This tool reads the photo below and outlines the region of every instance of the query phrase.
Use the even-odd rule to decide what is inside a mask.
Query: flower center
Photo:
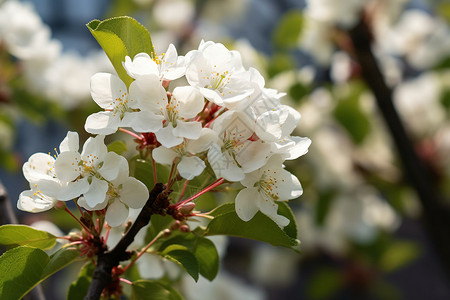
[[[113,105],[112,109],[108,109],[113,112],[113,116],[114,116],[118,115],[121,120],[122,120],[126,112],[133,112],[134,110],[128,106],[128,101],[129,103],[127,91],[126,93],[121,94],[121,96],[113,100],[113,102],[109,105]],[[119,92],[122,93],[121,89]],[[134,100],[129,100],[132,101]]]
[[[260,180],[255,183],[253,187],[257,187],[259,192],[261,192],[273,200],[278,200],[279,198],[278,193],[276,190],[278,187],[277,182],[278,184],[278,180],[276,178],[266,174],[263,174],[263,175]]]

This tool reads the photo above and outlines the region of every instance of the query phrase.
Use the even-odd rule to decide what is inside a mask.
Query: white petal
[[[104,145],[104,140],[105,136],[103,135],[99,135],[93,138],[92,137],[88,138],[84,145],[83,144],[83,149],[81,155],[86,165],[87,161],[88,162],[93,160],[93,157],[96,157],[94,163],[96,165],[102,161],[107,153],[107,148],[105,144]]]
[[[259,210],[273,220],[278,226],[282,228],[288,225],[290,221],[285,217],[280,215],[279,216],[277,212],[278,208],[278,205],[268,199],[263,199],[265,200],[258,201]]]
[[[100,107],[104,109],[108,108],[113,101],[113,99],[120,97],[122,93],[127,91],[125,84],[120,80],[120,78],[114,75],[106,73],[95,73],[91,78],[91,95],[93,99]]]
[[[89,115],[86,120],[85,127],[86,131],[92,134],[99,134],[108,135],[116,132],[119,126],[120,120],[120,116],[113,116],[113,113],[109,111],[104,111]]]
[[[123,65],[129,76],[136,79],[145,75],[149,75],[150,74],[159,76],[159,71],[157,65],[150,57],[147,53],[140,53],[135,56],[133,60],[127,56]]]
[[[130,88],[129,103],[134,103],[132,108],[137,108],[142,110],[151,111],[157,114],[161,114],[164,109],[168,103],[167,93],[160,81],[158,76],[154,75],[146,75],[134,81],[130,84]]]
[[[157,140],[164,146],[168,148],[170,148],[178,145],[182,143],[183,142],[183,138],[174,135],[173,130],[174,129],[171,123],[170,122],[167,126],[161,129],[155,133]]]
[[[55,171],[56,175],[59,179],[63,181],[68,182],[75,180],[79,176],[81,172],[81,168],[78,164],[82,161],[81,155],[77,152],[71,151],[63,152],[57,157],[55,163]]]
[[[217,144],[213,144],[209,149],[207,156],[208,157],[208,161],[212,168],[217,178],[222,177],[230,181],[239,181],[243,179],[245,175],[243,171],[239,168],[234,160],[226,153],[222,153],[221,148]]]
[[[97,205],[106,201],[106,193],[108,190],[108,183],[95,177],[92,177],[92,181],[87,192],[84,193],[84,196],[88,205],[91,207],[95,207]]]
[[[52,197],[57,197],[61,191],[67,184],[68,183],[63,183],[56,179],[49,180],[45,179],[43,179],[36,182],[36,187],[45,194]]]
[[[224,104],[224,103],[221,96],[220,95],[216,90],[213,90],[205,88],[200,88],[200,91],[203,96],[210,101],[220,106],[223,106]]]
[[[58,200],[65,201],[71,200],[75,198],[88,191],[89,189],[89,183],[86,177],[73,182],[69,182],[65,187],[61,188],[57,197]]]
[[[118,175],[120,168],[118,167],[124,164],[124,162],[127,163],[127,160],[123,157],[114,152],[108,152],[105,156],[102,167],[99,169],[99,173],[103,176],[102,177],[109,181],[114,180]]]
[[[77,132],[73,132],[69,131],[64,139],[61,143],[59,147],[61,153],[62,152],[69,151],[73,151],[78,152],[79,148],[79,136]]]
[[[131,208],[138,209],[143,207],[147,201],[149,197],[149,193],[147,187],[140,181],[132,177],[128,177],[122,184],[122,188],[120,192],[120,200]]]
[[[278,142],[273,144],[275,149],[274,152],[280,154],[284,159],[288,160],[292,160],[297,158],[307,153],[308,149],[311,144],[311,140],[308,138],[294,136],[292,137],[287,137],[282,140]]]
[[[190,180],[197,176],[201,174],[206,166],[203,160],[195,156],[191,157],[188,157],[184,156],[181,160],[177,167],[178,170],[181,176],[186,179]]]
[[[193,140],[197,139],[200,137],[202,129],[202,124],[199,122],[186,122],[179,120],[176,127],[174,128],[173,132],[174,136],[187,138]]]
[[[54,168],[55,158],[47,154],[43,153],[34,153],[23,166],[22,168],[24,176],[30,183],[38,181],[42,179],[53,179],[52,171]]]
[[[162,128],[163,124],[164,117],[161,115],[157,115],[150,111],[140,111],[138,112],[126,113],[123,118],[121,123],[121,127],[131,127],[134,131],[139,132],[156,132]]]
[[[262,114],[257,118],[256,122],[255,131],[259,138],[265,141],[272,142],[276,142],[282,138],[282,122],[280,114],[280,111],[267,111]]]
[[[198,139],[192,140],[187,140],[186,145],[186,151],[187,151],[193,154],[196,154],[207,150],[213,143],[217,143],[217,139],[218,139],[217,133],[213,130],[209,128],[202,128],[200,133],[200,137]]]
[[[187,118],[189,119],[194,117],[200,112],[201,112],[204,106],[204,98],[198,89],[190,86],[183,86],[181,87],[176,87],[173,92],[171,102],[174,101],[178,104],[177,109],[178,107],[178,115],[183,118]]]
[[[100,203],[93,207],[90,207],[87,203],[85,198],[84,197],[80,197],[79,199],[78,197],[77,203],[79,206],[87,210],[92,211],[100,210],[104,209],[108,205],[108,201],[103,201],[105,202]]]
[[[252,187],[250,188],[245,188],[240,191],[236,197],[235,202],[235,206],[236,212],[240,219],[244,221],[248,221],[254,217],[258,210],[257,202],[259,201],[260,195],[256,187]]]
[[[128,208],[122,203],[118,200],[114,200],[109,205],[106,212],[105,219],[108,224],[112,227],[116,227],[121,225],[124,221],[125,222],[128,216]]]
[[[171,165],[176,157],[179,155],[174,151],[163,146],[159,146],[161,147],[155,148],[152,152],[152,156],[154,160],[158,163],[162,164]]]
[[[30,212],[34,213],[46,211],[52,208],[57,201],[56,199],[42,195],[41,197],[32,190],[26,190],[19,195],[19,199],[17,203],[17,208],[21,210]]]
[[[248,141],[248,140],[241,144],[242,148],[236,156],[236,158],[245,173],[251,172],[260,168],[266,163],[269,157],[270,152],[271,148],[271,145],[267,143],[263,143],[262,141]]]

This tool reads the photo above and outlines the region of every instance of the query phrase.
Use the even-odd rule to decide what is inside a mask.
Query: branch
[[[450,210],[448,206],[444,204],[431,179],[429,170],[425,166],[416,153],[412,144],[407,135],[404,127],[397,112],[394,107],[392,99],[392,91],[386,84],[383,76],[379,68],[371,48],[371,32],[363,19],[353,28],[348,32],[353,43],[355,55],[362,69],[362,76],[372,91],[375,97],[379,108],[388,127],[396,147],[406,175],[417,194],[423,208],[422,216],[425,224],[425,228],[449,276],[450,276],[450,228],[449,224],[450,218]]]
[[[2,209],[0,209],[0,225],[7,224],[18,224],[18,221],[13,209],[6,189],[0,180],[0,207],[2,207]]]
[[[113,249],[109,251],[104,251],[102,241],[97,240],[101,250],[98,254],[97,264],[93,274],[92,280],[87,293],[85,300],[95,300],[99,299],[104,288],[110,284],[112,280],[111,272],[114,267],[119,265],[120,261],[128,260],[132,254],[126,251],[127,247],[133,242],[136,235],[143,227],[149,224],[152,214],[158,213],[161,203],[166,201],[170,191],[167,191],[165,185],[161,183],[157,183],[151,192],[149,198],[132,226]]]

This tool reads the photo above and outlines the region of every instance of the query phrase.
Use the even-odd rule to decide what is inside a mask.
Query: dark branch
[[[114,267],[119,265],[120,261],[126,260],[130,258],[130,253],[126,251],[127,247],[133,242],[136,235],[139,231],[150,222],[151,216],[153,214],[158,210],[158,205],[161,201],[165,201],[169,195],[169,191],[167,191],[165,185],[161,183],[157,183],[151,192],[148,200],[135,221],[131,227],[119,242],[112,250],[98,253],[97,265],[94,271],[91,283],[87,294],[84,300],[95,300],[99,299],[104,288],[110,284],[112,280],[111,272]],[[102,243],[99,239],[97,243]]]
[[[423,219],[425,227],[438,254],[449,276],[450,276],[450,228],[449,224],[450,218],[450,211],[449,207],[445,205],[437,191],[431,179],[429,171],[420,159],[414,150],[414,146],[409,139],[398,114],[394,107],[392,99],[392,91],[386,84],[377,63],[371,48],[371,32],[364,20],[361,20],[359,24],[349,31],[350,37],[353,43],[355,55],[362,69],[362,76],[372,91],[375,97],[379,108],[392,136],[404,168],[405,173],[416,192],[423,208]]]

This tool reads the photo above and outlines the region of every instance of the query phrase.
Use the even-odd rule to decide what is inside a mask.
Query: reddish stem
[[[190,180],[186,180],[185,182],[179,198],[178,202],[180,202],[185,192],[187,185],[189,181]]]
[[[211,190],[220,185],[224,182],[224,178],[220,178],[218,179],[210,185],[202,190],[196,194],[180,202],[175,205],[175,208],[178,208],[187,203],[193,200]]]
[[[86,232],[92,236],[92,234],[91,234],[89,229],[74,215],[70,212],[70,211],[66,206],[65,211],[67,212],[79,223]]]
[[[136,134],[128,130],[121,128],[119,128],[119,130],[128,134],[134,137],[139,140],[142,140],[143,138],[143,137]]]

